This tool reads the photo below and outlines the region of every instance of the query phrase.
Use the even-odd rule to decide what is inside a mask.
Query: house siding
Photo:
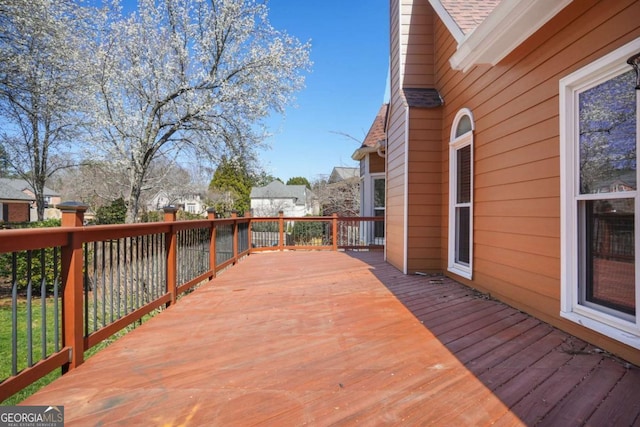
[[[6,202],[0,203],[0,207],[5,211],[3,211],[3,219],[5,222],[14,223],[29,222],[29,217],[30,207],[28,203],[17,203]]]
[[[386,233],[385,249],[386,253],[386,260],[400,270],[404,271],[404,254],[405,231],[404,225],[405,195],[404,186],[405,166],[404,162],[406,146],[404,120],[406,107],[400,91],[402,74],[400,39],[400,17],[402,13],[400,9],[400,0],[390,0],[390,56],[391,60],[390,75],[390,91],[391,95],[387,135],[386,164],[386,209],[385,213]]]
[[[403,58],[403,77],[402,86],[415,88],[419,87],[432,88],[435,81],[434,31],[435,13],[427,1],[413,0],[402,0],[401,17],[401,30],[400,47]]]
[[[434,32],[435,14],[428,2],[415,0],[391,0],[391,100],[386,161],[387,178],[386,227],[387,261],[405,272],[420,270],[433,270],[438,268],[438,242],[434,243],[434,234],[437,238],[440,215],[436,207],[441,197],[439,188],[440,178],[440,165],[426,154],[438,148],[437,130],[441,128],[441,112],[410,108],[402,94],[402,88],[434,88],[435,78]],[[426,121],[408,128],[409,115],[427,119],[431,123],[425,126]],[[409,157],[407,149],[412,151]],[[430,183],[431,189],[426,188]]]
[[[477,66],[465,73],[451,70],[448,62],[455,49],[456,43],[439,19],[436,24],[436,86],[444,99],[441,155],[442,161],[441,250],[442,262],[445,266],[447,250],[448,156],[447,145],[454,117],[461,108],[470,108],[474,117],[474,264],[472,281],[453,276],[459,280],[494,296],[520,309],[636,363],[640,363],[640,352],[560,317],[560,172],[559,149],[559,79],[640,36],[637,18],[640,14],[640,2],[631,0],[606,1],[576,0],[495,66]]]
[[[409,145],[411,149],[408,161],[409,181],[408,226],[408,250],[407,268],[409,273],[417,271],[442,271],[440,254],[441,213],[442,187],[441,156],[442,144],[440,136],[441,122],[441,108],[430,109],[416,108],[411,108],[409,118]]]
[[[384,173],[385,169],[385,159],[384,157],[380,157],[377,153],[373,153],[368,155],[369,159],[369,173]]]

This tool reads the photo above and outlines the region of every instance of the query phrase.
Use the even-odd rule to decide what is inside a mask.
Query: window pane
[[[457,263],[469,264],[470,258],[470,207],[458,207],[456,210],[456,237],[455,260]]]
[[[380,237],[384,237],[384,222],[378,221],[377,220],[374,224],[374,237],[378,238]],[[379,217],[384,217],[385,213],[385,209],[375,209],[374,212],[374,216]]]
[[[585,273],[582,296],[583,302],[589,302],[628,314],[635,315],[635,241],[634,218],[634,199],[611,199],[607,200],[587,201],[581,202],[584,211],[585,243],[584,265],[581,269]]]
[[[374,179],[374,208],[385,208],[385,179]]]
[[[631,191],[636,189],[636,104],[635,73],[631,70],[579,94],[580,193],[585,194]]]
[[[457,150],[457,188],[456,203],[469,203],[471,199],[471,146],[469,145]]]
[[[456,138],[463,135],[468,132],[472,131],[471,121],[470,117],[466,115],[462,117],[461,118],[456,129],[456,135],[455,133]]]

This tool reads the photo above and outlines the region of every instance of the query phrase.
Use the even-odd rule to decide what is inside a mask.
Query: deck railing
[[[164,222],[139,224],[96,226],[83,226],[83,217],[87,206],[71,203],[60,205],[63,215],[61,227],[0,231],[0,279],[5,287],[11,287],[10,319],[0,320],[0,350],[10,348],[10,356],[0,357],[0,402],[60,367],[63,373],[83,363],[86,351],[157,310],[161,310],[177,302],[178,296],[201,284],[211,280],[219,273],[253,252],[272,250],[330,250],[347,249],[370,250],[384,248],[384,238],[381,234],[382,218],[294,217],[252,218],[248,216],[217,219],[212,211],[206,220],[176,221],[176,208],[166,208]]]

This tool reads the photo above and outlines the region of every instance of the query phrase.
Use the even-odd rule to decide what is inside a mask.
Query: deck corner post
[[[168,307],[175,303],[177,299],[177,235],[174,227],[170,227],[165,236],[166,258],[166,271],[167,287],[166,291],[170,296],[170,300],[167,304]],[[163,208],[165,222],[175,222],[177,218],[177,214],[178,208],[174,206],[167,206]]]
[[[209,257],[209,261],[211,273],[211,278],[216,277],[216,224],[215,220],[217,214],[215,208],[208,208],[207,211],[208,220],[211,220],[210,240]]]
[[[70,362],[62,366],[62,372],[66,373],[82,364],[84,359],[84,329],[83,306],[84,279],[83,270],[83,251],[82,240],[75,231],[70,231],[68,245],[61,247],[61,265],[63,294],[62,305],[62,332],[63,346],[70,347]],[[84,223],[84,214],[89,206],[79,202],[65,202],[56,206],[62,211],[62,218],[61,223],[62,227],[82,227]]]
[[[234,209],[231,213],[231,217],[234,221],[233,222],[233,241],[232,239],[233,247],[233,265],[237,264],[238,258],[238,219],[237,221],[238,215],[238,211]]]
[[[283,252],[285,243],[284,242],[285,235],[284,234],[284,213],[281,209],[278,213],[279,223],[279,231],[278,250]]]
[[[252,234],[251,230],[252,224],[252,216],[251,211],[245,211],[244,216],[244,217],[248,219],[247,224],[247,243],[248,253],[251,254],[252,242]]]
[[[333,251],[337,251],[338,249],[338,216],[335,212],[332,216],[332,234],[333,236],[332,241]]]

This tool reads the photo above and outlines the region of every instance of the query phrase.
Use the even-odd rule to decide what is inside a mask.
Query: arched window
[[[448,253],[448,270],[463,277],[472,279],[473,245],[473,134],[474,126],[472,112],[466,108],[459,111],[454,119],[451,134],[449,154],[449,216]]]

